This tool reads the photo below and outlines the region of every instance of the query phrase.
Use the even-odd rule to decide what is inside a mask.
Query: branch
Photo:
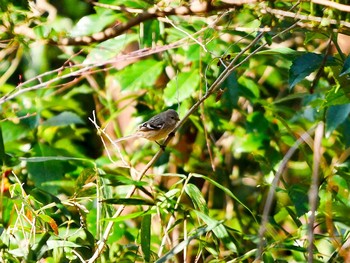
[[[266,9],[262,9],[261,11],[263,14],[266,13],[270,13],[276,16],[294,18],[292,19],[297,19],[305,21],[309,21],[316,22],[320,24],[323,22],[326,22],[332,25],[336,25],[346,27],[349,31],[350,27],[350,23],[346,21],[341,20],[331,19],[309,15],[304,15],[297,13],[276,9],[271,8],[267,7]],[[317,26],[315,25],[309,25],[303,24],[300,26],[305,27],[309,27],[313,28]],[[326,27],[327,30],[329,30],[329,27]]]
[[[275,175],[270,187],[269,190],[264,207],[261,224],[259,230],[259,242],[255,261],[258,262],[261,258],[263,253],[264,241],[264,236],[267,228],[268,218],[271,208],[274,197],[275,191],[281,176],[286,168],[288,162],[300,145],[309,138],[311,134],[315,128],[311,128],[311,129],[307,131],[303,134],[301,136],[287,152],[282,160],[278,170]]]
[[[326,6],[342,11],[346,12],[350,12],[350,6],[348,5],[342,4],[335,2],[327,0],[311,0],[312,3],[318,4]]]
[[[308,262],[311,263],[313,262],[314,252],[313,254],[314,248],[314,225],[316,216],[316,212],[318,201],[319,177],[319,173],[320,161],[322,156],[322,152],[321,145],[324,132],[324,123],[320,121],[316,128],[315,133],[314,145],[313,166],[312,180],[309,192],[309,204],[311,213],[309,218],[308,229]]]
[[[150,55],[162,52],[179,47],[185,43],[189,45],[194,44],[186,42],[188,40],[188,36],[184,38],[171,44],[162,46],[157,46],[153,48],[148,48],[137,50],[110,60],[95,63],[91,64],[83,64],[67,66],[63,66],[48,72],[43,73],[16,86],[16,88],[9,93],[0,98],[0,105],[24,93],[35,90],[48,87],[51,85],[64,79],[80,76],[86,74],[91,74],[93,69],[110,65],[109,67],[96,70],[93,73],[100,71],[105,71],[111,68],[114,68],[114,64],[121,61],[126,61],[131,60],[137,58],[145,57]],[[63,75],[58,75],[66,69],[72,69],[70,70],[79,69]],[[42,81],[43,78],[51,75],[57,73],[56,77],[52,77],[46,81]],[[33,82],[38,82],[40,83],[29,87],[25,87]]]
[[[174,8],[165,8],[161,11],[158,7],[154,7],[144,10],[141,14],[139,9],[129,9],[125,7],[119,7],[118,10],[124,10],[128,12],[135,12],[139,14],[137,16],[130,19],[124,23],[120,23],[113,27],[108,28],[101,32],[96,33],[90,36],[87,36],[62,38],[56,41],[52,40],[48,40],[50,44],[59,45],[88,45],[95,42],[101,42],[106,40],[120,35],[125,32],[131,28],[144,22],[156,18],[163,18],[167,16],[175,15],[182,16],[192,15],[203,16],[207,16],[213,13],[222,10],[227,10],[235,8],[242,5],[245,1],[237,1],[237,3],[223,4],[219,6],[213,6],[208,4],[208,2],[204,1],[200,3],[199,1],[195,1],[190,7],[185,6],[181,6]]]

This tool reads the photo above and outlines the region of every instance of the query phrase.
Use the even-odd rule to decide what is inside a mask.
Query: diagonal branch
[[[175,15],[182,16],[192,15],[203,16],[210,16],[213,12],[217,13],[219,11],[232,9],[242,5],[242,2],[233,3],[229,4],[222,4],[219,6],[213,6],[204,1],[200,3],[196,0],[196,5],[192,4],[190,7],[185,6],[181,6],[174,8],[165,8],[162,10],[158,7],[153,7],[145,10],[141,13],[137,10],[138,15],[130,19],[124,23],[120,23],[113,27],[110,27],[101,32],[96,33],[90,36],[72,37],[62,38],[56,41],[54,40],[49,40],[49,43],[55,45],[86,45],[97,42],[101,42],[108,39],[113,38],[122,34],[133,27],[142,23],[148,20],[156,18],[163,18],[167,16]],[[135,11],[134,9],[130,10],[126,8],[120,8],[120,10]]]

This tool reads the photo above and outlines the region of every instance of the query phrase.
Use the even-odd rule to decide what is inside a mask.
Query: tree
[[[349,257],[347,241],[349,201],[349,79],[350,65],[346,50],[349,31],[349,5],[325,0],[301,1],[118,1],[15,1],[3,1],[1,5],[1,119],[0,155],[2,162],[0,225],[1,255],[4,262],[36,261],[45,260],[52,262],[136,262],[196,262],[309,261],[347,261]],[[175,130],[175,137],[168,136],[163,143],[164,147],[141,139],[115,143],[116,138],[132,133],[139,123],[168,108],[177,109],[181,120]]]

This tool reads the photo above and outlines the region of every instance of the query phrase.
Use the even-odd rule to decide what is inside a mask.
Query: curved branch
[[[94,34],[90,36],[72,37],[62,38],[56,41],[52,40],[48,40],[50,44],[59,45],[87,45],[96,42],[101,42],[114,37],[120,35],[131,28],[143,22],[156,18],[160,18],[172,15],[184,16],[188,15],[207,16],[215,12],[222,10],[227,10],[235,8],[243,4],[240,2],[232,4],[223,4],[219,6],[212,6],[205,2],[199,3],[199,1],[189,7],[184,6],[180,6],[175,8],[166,8],[162,10],[156,7],[153,7],[140,13],[135,17],[124,23],[120,23],[113,27],[108,28],[103,31]]]

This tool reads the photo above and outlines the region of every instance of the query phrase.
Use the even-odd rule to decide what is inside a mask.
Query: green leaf
[[[309,211],[308,196],[308,188],[305,186],[294,184],[295,185],[291,185],[288,190],[288,194],[290,197],[295,207],[298,218],[299,217],[303,215]]]
[[[136,212],[125,215],[119,216],[115,218],[105,218],[104,220],[108,221],[119,222],[126,222],[124,221],[129,220],[135,218],[139,218],[144,216],[148,214],[152,214],[157,213],[154,210],[150,209],[145,212],[145,211]]]
[[[109,198],[111,199],[106,199],[102,200],[102,202],[110,204],[128,205],[144,205],[153,206],[154,204],[154,202],[153,201],[139,198]]]
[[[257,221],[254,215],[251,210],[238,199],[229,189],[223,186],[219,183],[206,176],[200,174],[192,173],[191,175],[198,178],[202,178],[207,181],[214,185],[220,189],[226,194],[235,200],[245,208],[253,217],[256,222],[258,222]]]
[[[1,214],[2,212],[1,219],[1,223],[0,225],[9,225],[11,221],[12,218],[13,220],[13,212],[15,208],[13,207],[16,205],[21,205],[22,201],[23,200],[17,199],[13,199],[4,195],[2,196],[1,205]],[[22,192],[22,189],[21,190]]]
[[[28,172],[35,185],[35,186],[43,188],[47,191],[50,191],[54,193],[58,190],[58,188],[49,186],[44,187],[43,185],[47,182],[56,181],[63,179],[64,175],[69,168],[70,170],[70,165],[67,165],[67,162],[55,161],[51,158],[60,158],[62,157],[54,157],[62,155],[58,150],[49,146],[42,144],[38,144],[33,147],[32,151],[35,157],[40,159],[40,162],[27,162],[27,166]],[[31,158],[33,161],[37,158]],[[48,156],[54,156],[52,157],[46,157]],[[40,158],[39,157],[44,157]]]
[[[69,157],[57,155],[58,156],[51,156],[33,157],[23,158],[25,157],[20,158],[20,160],[25,161],[31,163],[43,162],[50,161],[76,161],[89,162],[93,164],[95,163],[93,161],[86,158]]]
[[[1,123],[3,140],[6,146],[7,146],[8,143],[11,144],[14,142],[17,142],[22,139],[30,135],[33,131],[30,125],[31,124],[24,123],[23,121],[18,123],[17,123],[10,121],[5,121]]]
[[[149,262],[150,261],[151,249],[150,247],[151,243],[151,214],[147,214],[142,218],[141,227],[141,248],[144,255],[144,258],[145,262]]]
[[[133,185],[137,187],[147,186],[149,184],[146,182],[134,180],[129,177],[128,177],[121,175],[108,174],[104,174],[100,176],[106,179],[107,177],[110,182],[109,184],[113,186],[126,185]],[[118,169],[120,169],[119,167]]]
[[[305,38],[304,43],[305,45],[311,42],[311,41],[318,40],[326,41],[329,40],[329,36],[327,36],[327,35],[323,33],[319,33],[314,31],[306,31],[305,34]]]
[[[164,64],[162,61],[158,61],[150,59],[142,60],[127,67],[115,75],[120,84],[122,89],[125,90],[135,91],[141,88],[148,88],[153,86],[156,81],[163,70]]]
[[[263,258],[263,262],[266,263],[274,263],[275,261],[271,253],[267,251],[265,253],[264,251]]]
[[[84,61],[83,64],[87,64],[106,61],[113,58],[121,52],[129,43],[138,39],[138,36],[134,34],[124,34],[111,39],[109,39],[99,44],[95,47],[93,48]]]
[[[70,32],[70,36],[73,37],[84,36],[93,34],[101,31],[107,26],[111,24],[117,20],[119,16],[113,12],[109,10],[106,10],[106,11],[100,14],[94,14],[85,16],[80,19]]]
[[[349,115],[350,111],[350,104],[345,104],[343,105],[337,105],[329,107],[326,117],[326,130],[328,135],[333,131],[346,120]]]
[[[2,133],[2,126],[0,122],[0,158],[1,166],[5,164],[5,162],[6,156],[4,143]]]
[[[348,56],[344,62],[344,64],[339,76],[341,77],[342,76],[350,73],[350,56]]]
[[[123,6],[133,8],[141,9],[145,9],[150,6],[150,2],[142,0],[104,0],[102,1],[98,1],[100,2],[108,4],[112,4],[118,6]]]
[[[191,199],[193,203],[195,208],[207,215],[209,214],[209,210],[207,206],[206,202],[199,189],[195,185],[191,184],[187,184],[185,188],[186,193],[188,194]]]
[[[239,92],[247,98],[252,99],[259,98],[260,91],[257,83],[251,79],[248,78],[244,76],[243,76],[238,79],[238,83],[240,84],[239,88]]]
[[[293,49],[285,47],[282,47],[278,48],[273,48],[265,50],[260,51],[256,54],[259,55],[282,55],[280,56],[286,57],[292,59],[298,56],[300,56],[301,52],[296,51]]]
[[[311,53],[307,53],[299,57],[294,60],[289,72],[289,81],[290,89],[291,89],[298,83],[306,77],[316,70],[322,65],[324,58],[324,56],[319,54]],[[333,57],[329,57],[326,62],[325,65],[335,65],[335,61]]]
[[[229,234],[223,224],[220,224],[220,222],[196,210],[193,211],[197,214],[197,216],[200,218],[210,227],[217,225],[212,230],[217,238],[221,240],[228,249],[235,253],[237,252],[237,248],[235,244],[233,243]]]
[[[200,79],[200,75],[198,69],[196,69],[189,72],[181,72],[168,83],[164,91],[164,100],[167,106],[170,106],[176,103],[181,102],[186,99],[190,97],[194,92],[198,86],[199,84]]]
[[[268,121],[262,112],[253,112],[247,116],[247,132],[257,132],[264,133],[268,130],[269,126],[269,122]]]
[[[235,151],[239,153],[244,152],[250,153],[251,152],[256,151],[264,147],[267,138],[266,134],[258,133],[248,133],[250,134],[246,134],[242,140],[241,139],[238,147],[236,147]]]
[[[327,107],[332,106],[345,104],[350,103],[350,97],[349,99],[350,94],[345,92],[347,92],[347,89],[344,87],[339,88],[335,87],[334,87],[326,93],[326,95],[324,103],[323,102],[322,107]]]
[[[141,43],[140,44],[141,48],[144,47],[151,47],[153,44],[158,42],[161,35],[160,30],[161,32],[160,25],[161,22],[157,20],[147,20],[149,21],[145,21],[143,27],[143,38],[140,39]]]
[[[75,124],[85,124],[85,123],[81,118],[81,117],[76,114],[72,112],[65,111],[56,116],[53,117],[43,122],[43,125],[46,126],[65,126]]]

